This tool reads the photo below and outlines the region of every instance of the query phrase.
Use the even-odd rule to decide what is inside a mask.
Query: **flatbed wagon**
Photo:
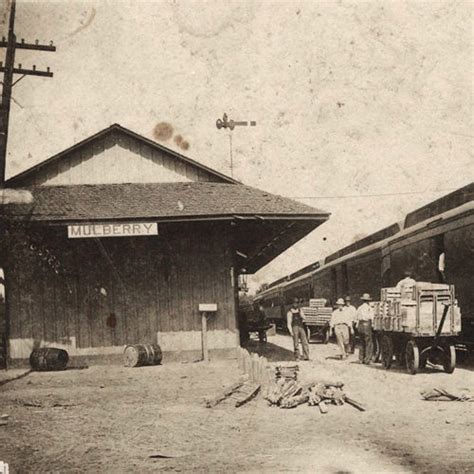
[[[381,292],[381,302],[374,302],[374,331],[382,365],[386,369],[390,369],[395,359],[400,365],[404,365],[410,374],[415,374],[429,362],[438,365],[442,365],[446,373],[452,373],[456,365],[456,354],[455,347],[456,339],[461,331],[461,315],[455,299],[454,286],[450,285],[419,282],[415,284],[413,288],[406,292],[401,292],[394,288],[383,288]]]

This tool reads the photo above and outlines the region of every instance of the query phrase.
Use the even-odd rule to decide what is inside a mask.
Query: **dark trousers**
[[[370,321],[359,321],[358,332],[360,341],[359,352],[359,360],[365,364],[369,364],[371,361],[373,353],[373,342],[372,325]]]
[[[355,352],[356,340],[357,331],[355,323],[352,323],[352,327],[353,331],[350,334],[350,353],[352,353],[353,354]]]
[[[309,346],[306,332],[303,326],[297,325],[292,325],[293,336],[293,340],[295,357],[298,358],[300,357],[299,346],[299,342],[301,341],[303,356],[304,359],[309,359]]]

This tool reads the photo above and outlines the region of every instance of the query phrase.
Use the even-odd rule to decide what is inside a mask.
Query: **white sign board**
[[[150,223],[131,222],[127,223],[115,223],[68,225],[68,238],[92,238],[115,237],[128,237],[141,236],[158,235],[158,223]]]
[[[217,304],[211,303],[207,303],[209,304],[199,304],[199,311],[202,312],[216,312],[217,310]]]

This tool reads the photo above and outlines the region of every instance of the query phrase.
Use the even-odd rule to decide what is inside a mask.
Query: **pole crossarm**
[[[49,68],[45,71],[35,69],[35,66],[33,66],[33,69],[25,69],[21,67],[21,65],[20,64],[18,68],[13,68],[12,70],[13,74],[28,75],[40,76],[45,77],[53,77],[53,73],[49,70]],[[2,62],[0,62],[0,72],[6,72],[8,71],[6,67],[5,66],[4,67]]]
[[[46,51],[55,52],[57,47],[53,45],[52,42],[48,45],[44,44],[39,44],[39,42],[31,43],[26,43],[22,38],[21,42],[15,42],[13,45],[15,49],[22,49],[31,50]],[[4,36],[0,42],[0,46],[5,48],[9,46],[9,43]]]

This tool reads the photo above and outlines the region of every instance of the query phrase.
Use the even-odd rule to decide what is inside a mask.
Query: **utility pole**
[[[39,44],[38,39],[34,43],[26,43],[24,39],[19,42],[16,41],[16,36],[14,30],[16,0],[11,0],[10,16],[9,21],[8,38],[3,37],[0,43],[0,47],[6,48],[5,65],[0,61],[0,72],[3,72],[3,79],[2,100],[0,106],[0,188],[4,186],[7,151],[7,144],[12,88],[27,75],[46,77],[54,77],[48,66],[46,71],[37,70],[35,65],[30,69],[24,68],[19,63],[17,68],[14,66],[15,58],[15,50],[20,49],[43,51],[57,51],[51,40],[49,45]],[[14,73],[22,76],[13,83]]]
[[[217,129],[225,128],[229,129],[229,135],[230,157],[230,165],[231,177],[233,177],[233,161],[232,138],[232,132],[236,126],[256,126],[256,121],[239,121],[229,120],[227,115],[225,112],[222,119],[216,119],[216,125]]]

